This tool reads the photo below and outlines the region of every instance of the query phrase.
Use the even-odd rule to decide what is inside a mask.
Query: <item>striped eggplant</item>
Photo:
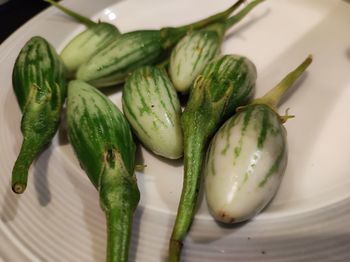
[[[250,100],[253,94],[256,78],[256,69],[253,63],[247,58],[236,55],[226,55],[213,60],[205,67],[202,74],[197,78],[193,87],[190,92],[188,103],[182,115],[181,120],[184,136],[184,177],[182,193],[175,224],[170,241],[169,252],[169,261],[179,261],[181,251],[182,243],[189,229],[194,215],[200,184],[200,177],[202,164],[208,142],[217,130],[222,122],[232,115],[236,108],[245,104]]]
[[[253,8],[264,0],[257,0],[250,3],[237,14],[224,20],[220,21],[200,30],[188,33],[174,48],[170,56],[169,73],[176,90],[182,93],[188,93],[189,90],[195,79],[202,71],[208,62],[210,62],[215,56],[219,54],[221,45],[226,31],[245,17]],[[244,2],[244,1],[237,2],[237,7]]]
[[[23,136],[22,146],[12,172],[12,188],[15,193],[23,193],[27,185],[28,171],[31,164],[44,148],[51,140],[57,131],[62,107],[64,103],[66,95],[65,68],[60,58],[53,47],[42,37],[37,36],[30,39],[21,50],[14,65],[12,79],[14,91],[19,105],[22,112],[21,129]]]
[[[188,31],[200,29],[228,17],[232,11],[236,9],[236,4],[226,10],[210,17],[191,24],[179,27],[166,27],[159,30],[143,30],[135,31],[123,34],[105,48],[93,56],[90,60],[79,67],[76,75],[77,79],[85,81],[99,88],[113,85],[124,82],[127,76],[138,67],[160,63],[166,59],[169,52],[180,39],[185,36]]]
[[[68,88],[67,113],[68,136],[71,143],[82,168],[84,169],[92,183],[99,192],[101,206],[106,215],[108,236],[106,261],[111,262],[128,262],[128,253],[133,215],[139,201],[140,196],[134,172],[135,166],[135,154],[136,148],[128,122],[120,111],[106,96],[96,89],[88,84],[78,80],[70,81]]]
[[[126,81],[123,90],[122,100],[124,113],[134,130],[136,135],[145,146],[156,154],[167,158],[174,159],[180,158],[183,154],[183,138],[180,120],[181,114],[181,106],[176,91],[166,73],[163,69],[151,66],[144,66],[134,71]]]
[[[87,27],[88,28],[76,36],[65,46],[60,55],[67,69],[68,74],[72,76],[76,71],[79,66],[83,63],[87,62],[92,56],[110,44],[116,38],[120,35],[119,30],[113,25],[109,23],[101,22],[95,22],[51,0],[43,0],[56,7],[68,15],[72,17]]]
[[[276,110],[282,96],[292,85],[297,78],[304,72],[313,59],[309,56],[301,65],[287,76],[273,89],[263,97],[255,100],[248,105],[243,107],[221,127],[212,140],[207,156],[206,165],[204,169],[205,183],[205,194],[209,208],[214,218],[221,222],[232,223],[248,220],[261,211],[271,200],[277,191],[287,164],[287,146],[286,131],[283,124],[289,116],[280,116]]]

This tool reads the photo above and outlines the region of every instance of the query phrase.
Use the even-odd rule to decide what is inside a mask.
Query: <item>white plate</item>
[[[229,33],[223,47],[223,53],[239,53],[247,56],[255,62],[258,70],[257,95],[261,95],[304,59],[310,52],[315,58],[304,78],[295,87],[281,107],[280,112],[289,107],[296,118],[287,122],[289,148],[289,163],[281,188],[270,206],[253,220],[239,226],[223,227],[215,223],[210,216],[203,199],[190,233],[185,243],[184,261],[350,261],[350,125],[349,120],[350,102],[350,1],[330,0],[269,0],[259,6],[243,21]],[[51,145],[32,166],[27,191],[21,196],[17,196],[11,192],[9,183],[13,164],[20,147],[21,137],[19,126],[21,115],[11,86],[11,74],[14,61],[20,49],[31,36],[42,35],[60,51],[71,37],[83,28],[54,8],[50,8],[33,19],[16,32],[0,46],[0,76],[1,80],[0,105],[0,175],[0,261],[103,261],[105,252],[105,217],[99,206],[98,194],[79,167],[62,128]],[[131,248],[130,261],[154,262],[165,261],[168,241],[174,220],[182,182],[182,161],[164,161],[143,150],[140,154],[147,166],[144,174],[137,174],[142,197],[135,216]],[[223,9],[233,3],[229,0],[214,1],[210,0],[157,0],[139,1],[133,0],[114,3],[109,0],[99,1],[67,0],[62,3],[88,16],[115,23],[123,32],[144,28],[157,28],[167,25],[178,25],[193,21]],[[120,90],[109,97],[120,106]]]

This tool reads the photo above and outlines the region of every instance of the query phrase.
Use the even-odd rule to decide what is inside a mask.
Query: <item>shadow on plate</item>
[[[51,144],[47,145],[45,149],[40,155],[34,163],[34,170],[33,174],[34,178],[34,184],[36,191],[38,201],[41,206],[47,206],[51,201],[51,193],[49,187],[48,179],[49,171],[49,161],[52,154],[52,149]]]
[[[20,199],[21,195],[18,195],[13,192],[11,188],[10,184],[9,184],[6,190],[5,196],[2,207],[1,206],[0,218],[2,222],[6,223],[11,221],[15,218],[17,214],[18,206]]]
[[[350,47],[349,47],[346,52],[346,56],[348,59],[349,61],[350,59]],[[350,0],[349,0],[349,4],[350,2]]]

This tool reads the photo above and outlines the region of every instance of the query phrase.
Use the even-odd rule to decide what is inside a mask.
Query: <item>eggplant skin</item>
[[[73,75],[80,65],[88,61],[94,55],[114,41],[120,34],[119,30],[114,26],[107,23],[100,22],[88,28],[76,36],[65,46],[60,55],[70,75]]]
[[[176,90],[182,93],[188,93],[192,84],[196,78],[203,70],[206,65],[219,53],[220,45],[220,37],[215,31],[207,31],[197,31],[186,36],[177,44],[171,54],[169,66],[169,73]]]
[[[22,112],[27,104],[28,100],[32,99],[33,89],[37,89],[38,92],[36,100],[40,100],[46,94],[50,94],[50,103],[52,110],[57,110],[61,107],[65,97],[66,97],[66,70],[61,59],[48,41],[39,36],[34,36],[27,42],[21,50],[16,60],[13,70],[12,78],[13,86],[18,102]]]
[[[163,50],[164,52],[161,41],[161,36],[158,30],[144,30],[142,31],[136,31],[123,34],[110,44],[98,52],[89,60],[78,68],[76,75],[77,79],[84,81],[98,88],[116,85],[116,84],[123,83],[129,74],[139,67],[150,64],[154,64],[161,61]]]
[[[241,222],[250,219],[260,212],[271,200],[277,191],[287,164],[287,150],[286,131],[278,114],[267,105],[257,104],[253,104],[243,108],[241,111],[231,118],[221,127],[214,137],[210,145],[207,155],[206,165],[204,170],[205,176],[205,194],[210,211],[216,220],[227,223]]]
[[[121,158],[129,175],[133,177],[134,171],[136,146],[134,142],[130,127],[126,119],[122,113],[111,100],[98,90],[92,86],[80,80],[74,80],[69,83],[68,90],[67,108],[68,136],[82,167],[85,171],[96,188],[99,188],[100,175],[104,168],[104,160],[107,154],[110,150],[117,151]]]
[[[122,99],[123,103],[123,110],[136,135],[146,147],[156,154],[171,159],[179,159],[183,154],[183,138],[180,119],[181,115],[181,106],[175,88],[166,74],[165,70],[151,66],[146,66],[135,70],[127,80],[124,86]]]

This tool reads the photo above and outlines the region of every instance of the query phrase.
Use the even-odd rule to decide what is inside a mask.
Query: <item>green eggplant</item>
[[[129,124],[119,109],[103,94],[92,86],[84,82],[78,80],[70,81],[68,88],[67,111],[67,128],[69,141],[72,145],[81,166],[84,170],[92,183],[99,192],[101,207],[105,213],[107,222],[107,250],[106,261],[111,262],[127,262],[132,222],[134,212],[140,199],[140,195],[134,171],[135,167],[135,156],[136,148]]]
[[[66,77],[64,65],[53,47],[42,37],[37,36],[30,39],[21,50],[16,60],[13,70],[12,79],[14,91],[19,105],[22,112],[21,129],[23,136],[23,140],[20,152],[14,166],[12,173],[12,190],[16,193],[23,193],[27,187],[28,172],[30,165],[43,149],[51,140],[57,131],[62,107],[64,103],[66,95]]]
[[[226,223],[233,223],[245,221],[255,216],[270,202],[277,191],[287,165],[287,144],[286,131],[283,124],[290,116],[280,116],[277,112],[277,107],[282,97],[285,93],[313,61],[311,55],[301,65],[291,72],[274,88],[261,98],[253,100],[250,104],[239,108],[236,114],[228,120],[219,130],[214,137],[208,150],[206,164],[204,169],[205,193],[209,209],[216,220]]]
[[[190,32],[181,40],[180,40],[171,53],[169,65],[169,75],[177,91],[184,93],[188,93],[189,90],[195,79],[202,71],[208,62],[210,62],[215,56],[219,54],[221,45],[224,39],[225,32],[245,17],[255,6],[264,1],[265,0],[257,0],[250,3],[241,10],[238,14],[213,24],[200,30]]]
[[[73,76],[80,65],[86,62],[95,54],[107,46],[118,37],[120,36],[120,32],[117,27],[112,24],[103,22],[95,22],[51,0],[43,0],[56,7],[68,15],[74,18],[78,21],[83,24],[87,27],[84,31],[77,35],[71,40],[68,43],[61,52],[60,55],[67,69],[69,75]]]
[[[122,101],[123,103],[123,110],[136,135],[145,146],[156,154],[167,158],[174,159],[180,158],[183,154],[183,138],[180,120],[181,114],[181,109],[180,102],[175,89],[164,69],[151,66],[144,66],[134,71],[127,79],[123,89]]]
[[[238,7],[237,3],[226,10],[210,17],[188,25],[177,27],[166,27],[159,30],[139,30],[123,34],[105,48],[93,56],[90,60],[79,67],[76,75],[77,79],[82,80],[91,84],[98,88],[115,85],[124,82],[127,76],[133,71],[139,67],[146,65],[151,65],[159,63],[167,59],[168,54],[175,44],[190,31],[203,28],[215,22],[220,21],[228,16]],[[240,1],[238,1],[240,6]]]
[[[173,230],[170,241],[169,252],[169,261],[179,261],[181,252],[182,244],[190,227],[194,215],[200,184],[200,177],[202,164],[208,142],[223,122],[234,112],[236,108],[245,104],[252,98],[257,74],[255,66],[248,58],[236,55],[226,55],[213,60],[205,67],[202,74],[197,78],[190,92],[190,96],[186,107],[182,115],[181,120],[184,136],[184,176],[182,193]]]

